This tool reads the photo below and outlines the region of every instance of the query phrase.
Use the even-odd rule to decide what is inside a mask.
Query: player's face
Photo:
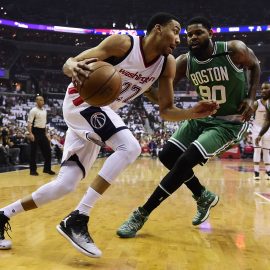
[[[172,54],[173,50],[180,44],[180,39],[179,35],[181,30],[181,27],[178,21],[173,20],[167,24],[163,26],[159,25],[160,37],[161,37],[159,46],[162,55],[167,55]]]
[[[266,100],[270,98],[270,83],[263,83],[261,87],[261,95],[262,99]]]
[[[192,24],[187,27],[187,42],[189,50],[195,55],[201,56],[200,55],[206,52],[204,51],[208,48],[210,43],[210,39],[212,36],[212,31],[207,29],[201,24]]]

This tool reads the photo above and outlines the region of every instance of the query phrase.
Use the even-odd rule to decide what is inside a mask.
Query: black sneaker
[[[260,180],[260,176],[259,172],[255,171],[254,172],[253,180],[258,181]]]
[[[30,175],[34,176],[38,176],[39,175],[37,171],[30,171]]]
[[[4,235],[5,231],[8,235],[8,230],[11,230],[11,227],[8,221],[9,221],[9,218],[6,216],[5,216],[3,211],[0,211],[0,249],[11,249],[12,243],[10,240],[6,240]]]
[[[76,211],[71,212],[66,218],[61,221],[59,225],[56,227],[59,233],[72,243],[71,244],[77,249],[77,250],[86,255],[92,257],[101,257],[102,253],[95,244],[88,231],[88,226],[87,226],[89,219],[89,217],[85,215],[81,214],[80,214],[78,210],[74,210]]]
[[[270,180],[270,171],[266,171],[266,180]]]
[[[50,170],[49,171],[45,170],[44,169],[43,173],[46,173],[50,175],[55,175],[56,173],[54,171]]]

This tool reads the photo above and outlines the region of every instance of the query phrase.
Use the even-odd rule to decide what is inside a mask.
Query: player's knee
[[[172,169],[174,165],[177,160],[183,153],[179,148],[174,145],[170,143],[167,143],[159,153],[159,159],[164,166],[169,169]]]
[[[135,161],[137,157],[141,154],[141,147],[138,141],[134,139],[127,144],[122,145],[117,148],[118,151],[123,151],[121,152],[124,157],[124,161],[128,164],[129,164]]]
[[[141,147],[139,143],[137,142],[139,141],[133,141],[128,147],[127,153],[128,155],[128,159],[130,163],[134,162],[141,153]]]
[[[165,167],[169,168],[173,167],[171,166],[172,164],[170,163],[172,163],[170,159],[170,156],[164,148],[162,151],[160,151],[158,156],[160,161]]]

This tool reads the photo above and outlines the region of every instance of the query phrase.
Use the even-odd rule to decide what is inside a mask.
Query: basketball
[[[106,62],[101,61],[97,61],[89,64],[91,71],[88,78],[82,78],[82,85],[76,87],[82,99],[90,105],[98,107],[105,106],[111,104],[119,95],[121,91],[122,82],[121,81],[121,77],[119,73],[115,68],[115,67],[110,64]]]

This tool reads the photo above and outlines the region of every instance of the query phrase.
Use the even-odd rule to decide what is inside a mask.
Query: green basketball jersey
[[[216,100],[220,106],[216,115],[219,116],[239,114],[237,110],[241,102],[247,95],[247,88],[246,77],[243,70],[235,66],[228,54],[225,54],[228,51],[227,46],[227,42],[215,42],[214,47],[213,55],[224,53],[224,54],[203,61],[199,61],[196,57],[189,53],[187,55],[187,78],[192,82],[195,87],[197,92],[201,99],[212,100]]]

